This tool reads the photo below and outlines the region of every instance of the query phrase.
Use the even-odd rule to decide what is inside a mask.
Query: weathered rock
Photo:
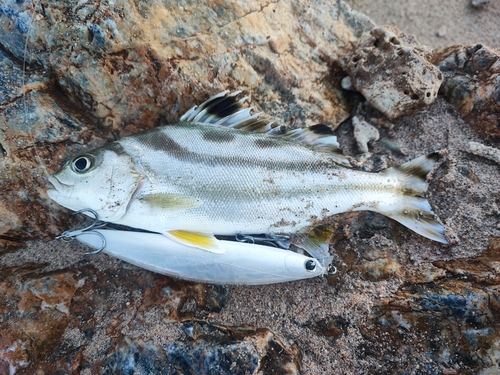
[[[359,152],[363,153],[367,153],[369,151],[368,144],[370,142],[379,140],[380,135],[377,129],[372,125],[363,119],[361,119],[357,116],[353,116],[351,120],[353,125],[354,131],[354,137],[355,137]]]
[[[430,50],[418,44],[414,37],[405,35],[395,28],[389,27],[378,27],[367,32],[357,41],[353,43],[351,50],[340,58],[341,66],[349,76],[352,84],[366,99],[372,105],[391,119],[411,114],[424,108],[434,101],[442,81],[442,74],[430,62]]]
[[[447,271],[432,283],[422,280],[422,284],[417,283],[403,285],[400,290],[375,308],[369,324],[362,328],[362,332],[369,342],[367,348],[385,356],[386,361],[396,362],[407,354],[414,372],[418,369],[418,362],[425,364],[426,373],[447,374],[485,374],[494,373],[498,370],[497,358],[500,345],[498,324],[493,323],[497,320],[500,304],[499,286],[500,278],[499,258],[500,246],[500,238],[492,240],[487,251],[479,257],[474,259],[433,262],[434,267]],[[414,353],[407,353],[407,349],[421,346],[429,348],[425,355]],[[380,344],[381,337],[385,343],[390,342],[390,346]]]
[[[478,155],[483,157],[494,161],[500,164],[500,150],[492,147],[486,146],[480,143],[476,142],[469,142],[469,144],[468,151],[473,154]]]
[[[475,8],[484,8],[489,4],[490,0],[472,0],[471,3],[471,5]]]
[[[105,374],[128,374],[132,373],[149,374],[177,374],[181,375],[196,374],[226,374],[230,375],[245,374],[257,374],[264,373],[289,375],[298,374],[300,369],[300,361],[295,352],[286,348],[270,331],[263,329],[225,327],[200,321],[185,322],[182,328],[187,336],[187,340],[179,340],[169,344],[162,348],[141,340],[125,342],[113,348],[102,365],[100,373]]]
[[[0,369],[11,368],[33,373],[38,369],[51,373],[61,370],[72,372],[78,369],[94,366],[99,374],[101,368],[111,369],[110,357],[115,358],[121,372],[110,373],[127,373],[124,364],[118,360],[124,356],[122,349],[124,345],[121,341],[124,335],[133,342],[134,336],[126,333],[154,325],[164,327],[194,318],[202,318],[219,311],[226,304],[227,288],[223,287],[182,282],[139,270],[131,273],[121,266],[110,273],[104,273],[87,264],[81,264],[73,270],[46,271],[40,263],[30,263],[23,266],[1,267],[0,294],[2,302],[0,306]],[[88,363],[93,355],[97,357],[104,363]],[[154,336],[151,332],[141,337],[145,340],[153,340]],[[262,362],[260,350],[254,361]],[[134,343],[129,343],[128,350],[132,350]],[[212,344],[213,349],[217,351],[217,344]],[[153,323],[147,319],[154,315]],[[144,357],[149,353],[146,346]]]
[[[45,194],[46,172],[53,172],[75,153],[131,133],[156,126],[162,121],[173,122],[185,111],[213,94],[226,89],[243,90],[252,97],[252,104],[278,122],[294,126],[326,123],[334,128],[349,116],[349,108],[342,90],[332,79],[330,65],[345,45],[373,26],[365,16],[351,11],[342,4],[320,1],[313,6],[307,1],[268,2],[263,0],[214,4],[163,2],[158,0],[129,2],[125,1],[73,4],[55,0],[48,3],[3,2],[0,7],[0,38],[2,45],[0,57],[0,102],[2,106],[0,142],[1,174],[8,176],[0,181],[0,234],[29,238],[51,236],[67,228],[67,212],[50,203]],[[23,73],[24,59],[29,68]],[[30,202],[30,210],[25,210],[26,202]]]
[[[480,135],[489,139],[500,139],[500,54],[490,48],[480,45],[474,46],[455,46],[434,50],[432,60],[444,74],[445,80],[439,92],[451,103],[455,106],[460,114],[470,125]]]

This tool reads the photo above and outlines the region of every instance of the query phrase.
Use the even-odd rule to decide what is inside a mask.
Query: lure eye
[[[94,166],[94,158],[90,155],[83,155],[85,156],[80,156],[74,159],[71,165],[73,171],[79,173],[84,173],[86,172]]]
[[[312,260],[309,260],[305,262],[305,267],[307,271],[313,272],[316,268],[316,262]]]

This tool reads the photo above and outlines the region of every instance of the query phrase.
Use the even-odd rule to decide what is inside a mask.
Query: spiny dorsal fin
[[[241,91],[230,92],[226,90],[211,97],[199,106],[194,106],[183,115],[179,120],[182,121],[222,126],[246,131],[263,133],[271,131],[279,125],[260,119],[258,119],[260,113],[251,114],[252,108],[243,108],[242,105],[249,97],[244,97],[240,99],[235,98]]]
[[[319,124],[306,128],[295,129],[288,131],[285,126],[279,126],[275,123],[259,119],[260,113],[251,114],[252,108],[243,108],[242,105],[249,97],[238,99],[236,97],[241,91],[230,92],[226,90],[211,97],[203,103],[188,110],[179,120],[182,121],[227,127],[250,132],[265,133],[275,136],[280,136],[306,145],[313,149],[324,152],[329,153],[333,160],[342,165],[350,167],[351,165],[340,149],[337,140],[332,131],[327,125]]]

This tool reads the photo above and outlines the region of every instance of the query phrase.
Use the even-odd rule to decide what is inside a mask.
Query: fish
[[[79,242],[94,248],[102,247],[102,239],[105,239],[104,253],[151,271],[193,281],[215,284],[227,284],[260,285],[286,282],[316,277],[324,275],[327,271],[316,259],[291,251],[273,247],[249,243],[221,240],[221,246],[227,251],[223,254],[213,253],[180,243],[157,233],[134,232],[126,230],[94,229],[77,234],[76,238]]]
[[[444,228],[425,197],[427,186],[426,177],[440,157],[437,153],[421,156],[404,164],[375,173],[354,169],[340,149],[339,144],[331,128],[322,124],[291,130],[264,119],[250,107],[244,107],[245,97],[238,99],[239,92],[224,91],[211,97],[203,103],[188,110],[177,123],[162,125],[121,139],[74,157],[48,179],[52,186],[47,192],[50,199],[71,210],[93,209],[103,221],[163,234],[171,240],[209,252],[224,253],[224,245],[216,236],[233,236],[245,234],[287,235],[294,239],[294,244],[321,261],[329,257],[329,241],[333,230],[323,223],[332,215],[353,211],[373,211],[393,219],[426,238],[446,244]]]

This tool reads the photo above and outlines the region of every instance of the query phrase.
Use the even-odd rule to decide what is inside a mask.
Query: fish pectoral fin
[[[313,228],[307,232],[297,234],[293,239],[292,243],[296,246],[308,252],[313,257],[317,259],[324,267],[331,263],[332,257],[329,252],[329,246],[330,240],[333,234],[333,228],[326,226],[321,226]]]
[[[203,233],[180,230],[172,230],[164,233],[163,234],[173,240],[181,243],[188,246],[198,248],[209,252],[221,254],[225,254],[225,251],[221,245],[220,241],[212,234]]]
[[[183,210],[193,208],[199,206],[202,202],[198,199],[193,197],[175,194],[166,194],[158,193],[156,194],[151,194],[140,197],[139,201],[148,205],[149,207],[170,210]]]

